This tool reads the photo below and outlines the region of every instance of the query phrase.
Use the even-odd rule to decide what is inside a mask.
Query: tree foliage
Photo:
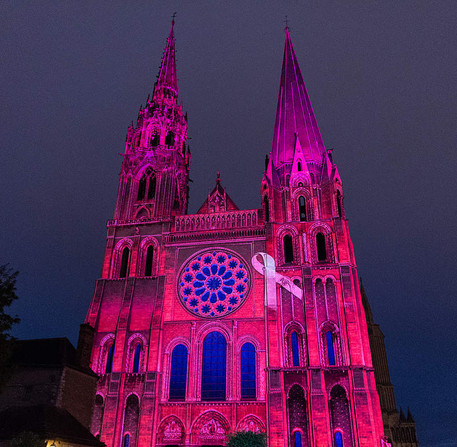
[[[12,372],[11,363],[11,358],[13,339],[9,333],[13,325],[19,323],[19,318],[10,315],[6,313],[6,309],[18,298],[16,294],[16,279],[19,272],[10,269],[8,264],[0,266],[0,391],[9,378]]]
[[[11,447],[43,447],[47,444],[40,436],[34,433],[29,431],[25,431],[16,436],[10,443]]]
[[[245,432],[236,432],[230,435],[227,442],[227,447],[266,447],[266,438],[265,434],[261,433],[254,433],[250,431]]]

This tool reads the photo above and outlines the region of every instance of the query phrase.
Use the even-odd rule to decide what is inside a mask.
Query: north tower
[[[140,108],[137,124],[128,128],[114,219],[108,221],[106,250],[102,271],[85,321],[96,330],[91,366],[100,376],[91,431],[110,447],[191,446],[225,445],[226,436],[233,431],[265,432],[271,447],[350,446],[380,446],[385,442],[368,336],[351,239],[344,209],[342,183],[330,151],[325,149],[287,28],[273,142],[260,188],[261,209],[240,210],[217,178],[215,187],[196,214],[187,214],[190,153],[187,144],[187,121],[178,98],[173,22],[156,84],[144,109]]]

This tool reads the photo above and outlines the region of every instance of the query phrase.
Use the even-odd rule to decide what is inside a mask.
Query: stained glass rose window
[[[249,272],[243,260],[236,254],[225,251],[218,250],[205,252],[190,259],[183,267],[179,275],[178,284],[178,295],[187,310],[202,317],[213,318],[221,317],[231,313],[241,306],[245,300],[249,290]]]

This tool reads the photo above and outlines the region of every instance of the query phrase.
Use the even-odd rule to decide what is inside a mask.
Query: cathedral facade
[[[140,109],[136,125],[128,127],[114,218],[107,223],[107,241],[101,277],[97,282],[85,322],[96,330],[90,365],[99,377],[91,431],[110,447],[197,446],[224,446],[228,434],[238,431],[264,432],[271,447],[387,446],[373,366],[365,312],[360,291],[353,248],[344,209],[342,183],[330,150],[325,149],[287,28],[273,142],[260,186],[261,209],[240,210],[217,177],[215,186],[195,215],[187,212],[191,156],[187,143],[187,120],[178,98],[174,29],[172,23],[158,78],[146,106]]]

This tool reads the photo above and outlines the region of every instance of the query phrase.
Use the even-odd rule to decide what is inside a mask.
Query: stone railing
[[[221,213],[201,214],[186,215],[175,218],[175,232],[186,232],[208,230],[213,230],[241,228],[250,228],[258,226],[259,222],[259,210],[255,209],[253,210],[246,210]]]

